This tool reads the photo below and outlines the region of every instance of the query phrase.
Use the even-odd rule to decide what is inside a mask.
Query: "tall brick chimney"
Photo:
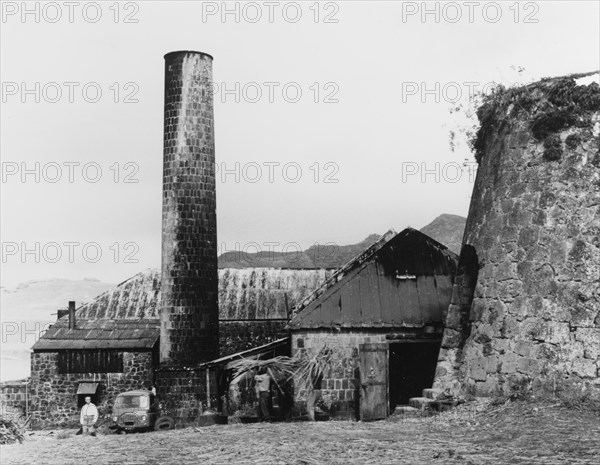
[[[218,357],[218,289],[215,166],[212,83],[212,57],[204,53],[192,51],[177,51],[165,55],[164,152],[163,187],[161,301],[160,312],[160,359],[162,364],[176,366],[190,366]]]

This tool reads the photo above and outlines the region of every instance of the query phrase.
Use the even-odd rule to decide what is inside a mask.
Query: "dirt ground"
[[[75,430],[60,430],[29,432],[23,444],[2,445],[2,464],[71,464],[75,465],[96,464],[233,464],[452,464],[600,464],[600,414],[578,409],[568,409],[559,405],[512,402],[493,406],[473,401],[452,411],[428,417],[392,417],[388,420],[370,423],[356,422],[315,422],[240,424],[123,435],[100,434],[96,437],[74,435]]]

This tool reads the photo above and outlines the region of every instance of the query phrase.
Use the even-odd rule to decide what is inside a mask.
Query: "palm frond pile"
[[[311,358],[300,358],[296,359],[297,367],[294,375],[294,379],[296,383],[297,389],[309,392],[316,388],[317,385],[323,377],[327,368],[331,366],[332,363],[333,353],[327,346],[323,346],[320,351]]]
[[[234,379],[250,373],[257,373],[261,368],[266,370],[271,378],[282,391],[281,384],[291,380],[295,380],[296,388],[300,390],[312,391],[325,374],[325,370],[332,364],[333,352],[327,346],[323,346],[319,352],[312,357],[296,357],[292,358],[284,356],[280,356],[270,359],[265,360],[244,358],[230,362],[225,368],[233,371],[233,377]]]
[[[24,439],[25,424],[24,426],[15,421],[8,419],[0,418],[0,444],[10,444],[16,442],[22,443]]]
[[[276,384],[281,391],[283,391],[282,387],[280,383],[284,383],[293,377],[296,367],[296,363],[294,359],[284,356],[279,356],[274,358],[265,360],[246,358],[233,361],[227,364],[226,368],[232,370],[234,379],[250,373],[257,373],[261,369],[265,369],[270,377]]]

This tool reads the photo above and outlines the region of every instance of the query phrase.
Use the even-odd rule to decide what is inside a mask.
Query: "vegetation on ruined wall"
[[[535,83],[519,87],[510,87],[498,86],[491,94],[483,96],[481,105],[477,111],[479,128],[469,141],[477,162],[481,161],[486,149],[485,144],[493,133],[497,132],[507,123],[521,119],[530,121],[528,128],[536,140],[544,145],[544,158],[549,161],[558,160],[562,154],[562,144],[556,133],[571,127],[590,127],[593,112],[600,110],[600,86],[595,82],[586,86],[578,86],[574,80],[597,73],[593,72],[555,78],[547,78]],[[577,137],[572,137],[567,143],[570,148],[577,145]]]

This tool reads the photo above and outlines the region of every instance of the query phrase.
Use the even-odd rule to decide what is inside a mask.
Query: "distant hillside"
[[[466,222],[466,218],[457,215],[447,214],[442,214],[435,219],[430,223],[421,229],[421,232],[431,237],[442,244],[446,246],[452,251],[459,255]]]
[[[218,257],[218,268],[252,268],[256,267],[301,269],[322,268],[337,268],[343,265],[380,239],[381,235],[371,234],[360,243],[348,245],[315,245],[301,252],[263,252],[255,253],[227,252]]]
[[[280,252],[264,252],[254,253],[226,252],[218,257],[218,264],[219,268],[280,268],[302,269],[317,268],[339,268],[382,237],[378,234],[372,234],[357,244],[345,245],[313,246],[299,253],[295,252],[284,253]],[[466,221],[466,218],[457,215],[447,214],[442,214],[420,230],[445,246],[455,253],[459,253]]]

